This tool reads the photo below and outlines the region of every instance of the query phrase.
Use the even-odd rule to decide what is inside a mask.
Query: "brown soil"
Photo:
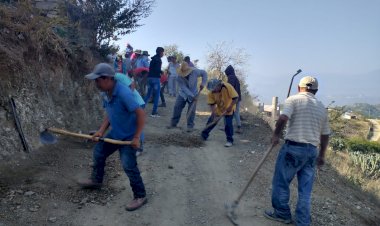
[[[168,108],[159,108],[162,118],[148,118],[146,129],[146,141],[143,155],[138,158],[139,166],[146,186],[149,203],[135,212],[125,212],[125,206],[130,200],[132,196],[127,177],[121,168],[117,153],[111,156],[107,163],[105,183],[101,190],[82,190],[76,184],[76,179],[88,177],[91,162],[92,144],[72,138],[62,139],[57,145],[43,147],[23,159],[0,166],[0,225],[148,225],[176,226],[181,225],[232,225],[225,216],[224,203],[234,200],[249,179],[253,170],[262,157],[269,144],[271,130],[264,121],[251,115],[244,115],[243,134],[236,134],[234,147],[224,148],[225,138],[224,132],[220,130],[222,122],[213,130],[208,141],[204,142],[197,137],[205,124],[207,116],[197,116],[196,121],[197,130],[190,134],[179,129],[167,131],[174,100],[168,97]],[[327,165],[324,171],[319,172],[314,188],[312,204],[312,225],[379,225],[380,208],[376,201],[354,187]],[[270,207],[271,180],[278,147],[270,155],[240,203],[237,212],[240,225],[253,225],[262,226],[283,225],[265,219],[262,215],[263,210]],[[291,186],[291,201],[293,209],[296,202],[296,179]],[[201,99],[198,111],[208,111],[204,98]],[[179,126],[186,127],[183,118]]]

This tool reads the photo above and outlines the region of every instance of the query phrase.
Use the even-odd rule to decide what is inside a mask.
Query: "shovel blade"
[[[237,221],[237,216],[235,212],[236,206],[237,208],[237,204],[238,203],[234,202],[230,204],[226,203],[225,204],[226,215],[227,217],[233,225],[239,225]]]
[[[40,133],[40,142],[43,144],[55,144],[57,142],[57,138],[52,134],[46,130]]]

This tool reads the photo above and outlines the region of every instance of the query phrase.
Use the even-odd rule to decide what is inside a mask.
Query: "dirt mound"
[[[191,133],[183,132],[185,131],[181,132],[174,133],[154,134],[150,134],[147,138],[147,142],[153,143],[157,145],[167,146],[170,145],[182,147],[186,147],[197,148],[205,146],[205,142],[204,141],[201,137],[199,131],[195,131]]]

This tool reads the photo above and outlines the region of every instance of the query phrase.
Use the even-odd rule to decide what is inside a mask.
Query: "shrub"
[[[330,147],[335,151],[342,151],[346,149],[347,145],[347,140],[341,137],[332,137],[329,142]]]
[[[350,152],[357,152],[365,154],[368,153],[376,153],[380,154],[380,143],[366,140],[358,138],[352,138],[347,141],[347,150]]]
[[[368,178],[372,179],[376,179],[380,178],[380,154],[374,153],[369,154],[365,154],[358,152],[352,152],[349,154],[351,160],[354,165],[359,167],[362,173]]]

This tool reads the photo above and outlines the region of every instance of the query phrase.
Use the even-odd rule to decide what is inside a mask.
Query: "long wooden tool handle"
[[[223,112],[222,114],[210,123],[206,125],[206,127],[201,131],[203,131],[209,128],[219,122],[220,119],[225,116],[226,112]]]
[[[62,129],[54,128],[47,128],[48,131],[64,135],[66,135],[83,138],[87,139],[91,139],[94,138],[90,135],[77,133],[67,131]],[[109,138],[98,137],[97,136],[96,141],[103,141],[109,143],[123,145],[130,145],[131,143],[131,141],[123,141],[111,139]]]
[[[257,173],[268,156],[269,154],[275,146],[275,145],[272,144],[267,150],[264,155],[263,157],[256,167],[249,181],[244,188],[238,197],[235,201],[237,203],[239,203],[240,200],[252,182],[255,177]]]
[[[195,101],[191,102],[190,107],[188,109],[186,117],[188,121],[191,115],[192,110],[193,111],[196,106],[198,99],[199,96],[201,92],[201,90],[195,95],[194,100]]]

